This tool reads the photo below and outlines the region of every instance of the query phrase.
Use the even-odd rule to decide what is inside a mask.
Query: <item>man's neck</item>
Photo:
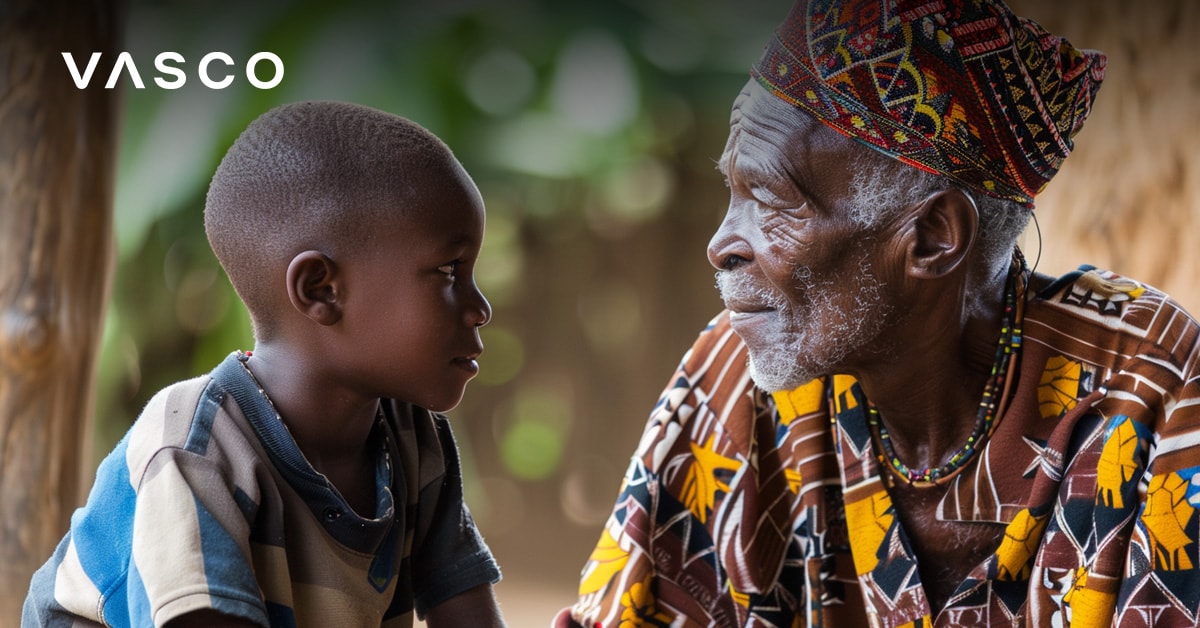
[[[981,289],[968,292],[964,281],[953,285],[930,286],[912,302],[920,305],[909,312],[891,331],[891,348],[884,356],[874,358],[852,373],[858,378],[868,399],[872,402],[900,461],[911,468],[937,468],[962,447],[974,430],[984,389],[992,373],[1001,333],[1006,275],[988,281]]]

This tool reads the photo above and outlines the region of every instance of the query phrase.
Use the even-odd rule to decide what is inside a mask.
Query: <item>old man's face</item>
[[[731,131],[719,165],[731,192],[727,215],[708,246],[709,261],[718,269],[717,283],[735,329],[749,348],[752,375],[757,385],[769,391],[789,389],[822,375],[853,371],[854,364],[882,348],[878,341],[894,308],[887,295],[878,230],[866,230],[850,220],[844,207],[853,176],[851,159],[860,146],[795,109],[751,80],[735,103],[731,118]]]

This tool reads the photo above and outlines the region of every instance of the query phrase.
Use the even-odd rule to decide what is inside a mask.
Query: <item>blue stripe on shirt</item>
[[[130,483],[130,475],[126,460],[128,437],[124,437],[98,468],[95,484],[87,503],[72,516],[72,528],[76,552],[83,570],[101,593],[104,617],[118,626],[128,617],[127,581],[126,576],[131,565],[132,536],[136,494]]]
[[[126,594],[128,608],[126,614],[115,616],[111,620],[115,627],[123,622],[129,621],[126,625],[131,627],[153,626],[154,622],[151,608],[145,586],[135,563],[131,561],[127,577]],[[107,608],[106,603],[106,619],[108,619]]]
[[[202,456],[206,454],[208,444],[211,439],[212,426],[216,415],[224,398],[224,394],[217,385],[210,383],[205,389],[198,401],[196,410],[192,420],[184,447],[188,451],[193,452]]]
[[[259,622],[265,622],[267,618],[260,592],[260,586],[255,578],[253,568],[247,561],[239,544],[204,505],[196,496],[195,505],[206,579],[208,583],[212,609],[230,615],[249,618]]]

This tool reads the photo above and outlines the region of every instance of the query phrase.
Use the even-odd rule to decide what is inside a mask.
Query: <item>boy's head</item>
[[[303,102],[278,106],[253,121],[228,150],[213,176],[205,206],[205,229],[212,248],[251,315],[257,343],[292,343],[361,382],[369,394],[399,398],[435,409],[456,404],[482,350],[476,329],[490,319],[490,309],[470,274],[483,237],[483,204],[473,182],[442,140],[412,121],[368,107],[341,102]]]
[[[205,208],[205,228],[211,247],[250,313],[258,340],[268,339],[276,333],[280,306],[277,296],[283,281],[274,270],[278,263],[308,248],[332,254],[369,244],[382,221],[403,214],[415,180],[431,167],[451,159],[449,149],[436,136],[409,120],[378,110],[342,102],[301,102],[279,106],[259,116],[240,135],[223,158],[211,181]]]

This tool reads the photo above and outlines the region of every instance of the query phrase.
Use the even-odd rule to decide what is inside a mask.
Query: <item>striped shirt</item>
[[[366,518],[352,511],[330,482],[307,462],[276,413],[233,354],[208,375],[171,385],[153,397],[132,428],[100,466],[87,504],[74,513],[70,529],[48,562],[35,574],[24,608],[22,626],[155,626],[186,613],[209,608],[268,626],[411,626],[414,616],[461,592],[499,579],[499,570],[464,505],[456,447],[446,417],[388,399],[370,437],[376,451],[376,511]]]
[[[1004,537],[994,552],[972,568],[938,614],[931,611],[909,539],[894,507],[865,410],[868,401],[854,379],[837,375],[770,396],[755,388],[748,374],[746,349],[722,313],[687,354],[650,417],[612,513],[582,573],[577,604],[556,619],[559,626],[889,626],[1196,626],[1200,613],[1200,326],[1180,306],[1153,288],[1085,266],[1027,296],[1018,379],[1006,411],[973,462],[953,479],[938,509],[938,519],[1001,527]]]

